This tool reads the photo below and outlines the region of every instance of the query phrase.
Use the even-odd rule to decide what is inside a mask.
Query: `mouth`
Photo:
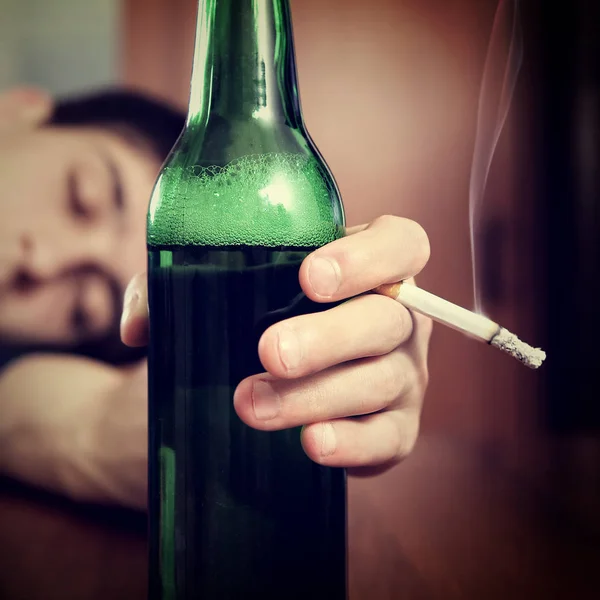
[[[8,290],[15,293],[18,296],[22,298],[29,295],[35,287],[35,281],[30,277],[24,273],[15,271],[14,268],[6,267],[0,264],[0,296]]]

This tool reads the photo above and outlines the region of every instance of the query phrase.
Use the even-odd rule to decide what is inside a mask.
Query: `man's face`
[[[0,338],[21,342],[72,344],[88,341],[101,336],[111,330],[120,315],[123,291],[129,279],[137,272],[145,268],[145,215],[152,186],[160,166],[157,159],[115,133],[91,128],[63,128],[41,127],[0,136]]]

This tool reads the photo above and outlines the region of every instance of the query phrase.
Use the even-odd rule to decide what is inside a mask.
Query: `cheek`
[[[134,217],[141,220],[145,225],[145,220],[153,187],[160,170],[160,165],[151,160],[139,158],[141,159],[128,161],[126,172],[126,183],[128,207]]]
[[[150,182],[145,178],[140,178],[140,180],[135,183],[130,195],[131,199],[131,212],[139,218],[145,220],[149,204],[149,201],[154,181]]]
[[[64,197],[64,186],[65,174],[69,170],[72,159],[73,151],[69,143],[65,144],[59,143],[48,136],[35,134],[26,139],[3,158],[3,165],[7,170],[3,172],[3,205],[5,198],[12,200],[12,209],[25,213],[33,207],[40,210],[49,205],[54,205],[58,199]],[[8,181],[4,181],[5,174]]]
[[[127,248],[124,254],[127,258],[125,262],[128,263],[127,281],[136,273],[146,268],[146,223],[147,213],[151,191],[155,181],[147,175],[133,179],[128,199],[127,216],[127,233],[124,237],[123,241]]]
[[[113,265],[122,290],[124,290],[133,276],[146,270],[147,264],[146,237],[146,226],[145,211],[140,215],[132,215],[128,221],[128,225],[127,229],[121,237],[121,242],[116,256]]]
[[[64,203],[65,193],[63,179],[54,173],[47,176],[42,172],[39,176],[35,168],[17,174],[13,173],[14,179],[6,183],[2,182],[2,197],[1,201],[2,215],[2,221],[4,225],[16,230],[23,224],[33,224],[37,222],[42,223],[48,218],[54,218]]]
[[[147,207],[142,199],[138,198],[138,205],[133,209],[128,217],[127,233],[122,242],[127,245],[127,254],[130,258],[130,262],[135,266],[136,271],[142,266],[145,260],[146,238],[146,217]]]
[[[88,280],[88,284],[83,286],[83,294],[81,300],[82,306],[89,320],[88,326],[91,330],[93,334],[101,334],[109,330],[113,322],[114,317],[113,312],[112,299],[109,290],[101,277],[93,277]]]

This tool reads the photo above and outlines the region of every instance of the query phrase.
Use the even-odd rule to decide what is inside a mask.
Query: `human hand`
[[[238,415],[249,426],[268,432],[303,425],[302,444],[308,456],[320,464],[360,469],[363,473],[384,469],[395,464],[410,453],[417,439],[422,405],[428,381],[427,356],[432,325],[429,319],[413,313],[389,298],[366,293],[382,284],[403,280],[413,284],[412,278],[428,263],[429,245],[425,232],[413,221],[385,215],[368,224],[349,229],[346,236],[315,251],[305,259],[300,270],[300,283],[307,297],[317,302],[347,301],[321,313],[298,316],[275,324],[265,331],[259,342],[258,352],[266,372],[249,377],[240,383],[235,393],[234,404]],[[134,346],[147,344],[148,335],[147,293],[145,273],[133,278],[127,290],[121,332],[124,343]]]

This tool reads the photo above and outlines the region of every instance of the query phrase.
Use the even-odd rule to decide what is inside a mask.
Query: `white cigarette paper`
[[[399,302],[408,308],[467,335],[485,342],[509,354],[527,366],[534,369],[538,368],[546,358],[545,352],[538,348],[534,348],[523,342],[515,335],[485,316],[472,312],[413,285],[401,283],[379,286],[375,292],[389,297]]]

